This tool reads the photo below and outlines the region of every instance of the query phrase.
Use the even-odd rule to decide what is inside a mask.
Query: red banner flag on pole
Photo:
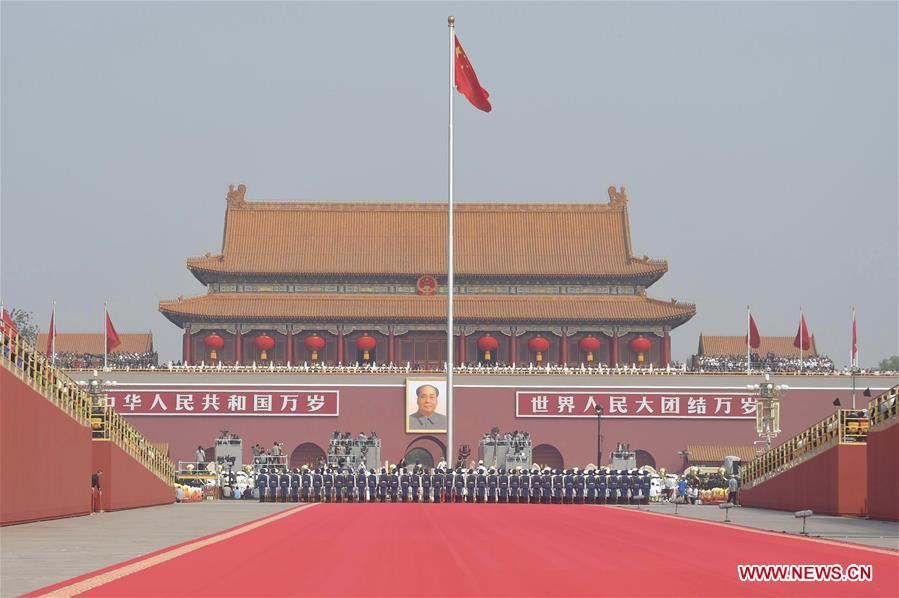
[[[491,111],[492,107],[488,99],[489,94],[480,84],[473,68],[468,58],[457,37],[455,39],[455,85],[457,90],[469,100],[472,105],[481,110],[487,112]]]
[[[109,353],[121,344],[119,336],[114,328],[108,313],[107,311],[106,316],[106,353]]]
[[[806,321],[803,314],[801,313],[799,328],[793,342],[793,346],[803,351],[808,351],[810,348],[810,340]]]
[[[47,340],[47,344],[45,354],[46,355],[52,358],[54,353],[55,329],[55,303],[52,311]]]
[[[2,327],[6,335],[11,336],[18,336],[18,331],[17,327],[15,323],[12,319],[9,312],[5,308],[1,310],[2,312]]]
[[[749,319],[748,343],[751,348],[756,349],[760,348],[760,335],[756,324],[750,312]]]

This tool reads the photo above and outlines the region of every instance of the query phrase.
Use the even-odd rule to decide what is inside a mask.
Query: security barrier
[[[872,427],[877,427],[899,416],[899,386],[894,386],[879,396],[872,399],[868,404],[868,412]]]

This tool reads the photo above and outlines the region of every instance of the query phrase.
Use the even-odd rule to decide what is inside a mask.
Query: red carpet
[[[235,536],[87,590],[85,596],[370,596],[896,596],[899,592],[899,554],[803,539],[620,509],[588,506],[383,504],[341,505],[317,505],[282,517]],[[872,582],[739,582],[737,564],[777,564],[873,564]],[[45,589],[66,593],[73,580]]]

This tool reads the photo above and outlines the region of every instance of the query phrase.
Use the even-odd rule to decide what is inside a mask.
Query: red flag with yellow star
[[[457,37],[455,37],[455,83],[456,89],[468,99],[472,105],[481,110],[487,112],[491,111],[492,107],[488,99],[489,94],[480,84],[473,68],[468,58]]]

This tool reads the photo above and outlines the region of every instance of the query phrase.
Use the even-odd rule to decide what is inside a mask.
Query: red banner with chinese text
[[[249,388],[231,388],[227,387],[203,388],[162,389],[149,387],[132,389],[117,388],[106,392],[109,401],[116,411],[124,415],[231,416],[339,416],[339,390],[327,390],[287,388],[276,388],[261,386]]]
[[[756,419],[756,397],[745,393],[709,390],[687,391],[680,389],[653,393],[625,391],[586,391],[570,392],[554,390],[520,391],[516,393],[516,417],[597,417],[597,408],[601,406],[603,418],[667,418]]]

